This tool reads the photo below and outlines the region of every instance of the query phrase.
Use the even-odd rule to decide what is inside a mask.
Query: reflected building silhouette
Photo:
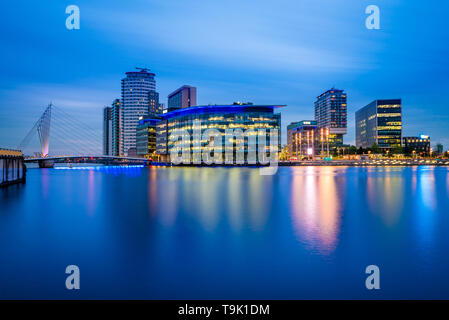
[[[268,191],[272,189],[272,182],[273,176],[268,176],[260,175],[257,170],[251,170],[249,174],[249,179],[246,180],[249,200],[248,200],[249,226],[254,230],[258,231],[263,229],[266,224],[270,210],[272,198],[272,194]]]
[[[195,174],[199,176],[199,189],[195,191],[195,201],[199,204],[198,209],[199,217],[203,226],[206,230],[211,231],[215,229],[218,223],[219,217],[217,208],[222,206],[221,202],[222,200],[221,187],[222,171],[217,175],[213,168],[196,168],[193,170],[200,170]]]
[[[414,166],[416,167],[412,167],[412,179],[411,184],[412,188],[411,193],[412,191],[412,195],[414,195],[416,194],[417,182],[417,169],[418,167]]]
[[[94,171],[89,169],[88,174],[87,193],[87,207],[89,215],[91,216],[94,214],[95,208],[95,202],[96,204],[95,197],[96,192],[95,185],[95,181],[96,177],[94,175]]]
[[[148,173],[148,182],[147,186],[148,194],[148,207],[150,212],[150,216],[155,217],[158,209],[158,200],[160,195],[158,195],[158,191],[159,191],[157,187],[158,185],[158,168],[154,167],[150,167]]]
[[[435,182],[434,167],[428,167],[420,170],[419,175],[419,193],[421,202],[425,208],[431,211],[435,209],[436,205]]]
[[[447,183],[446,188],[446,190],[449,198],[449,167],[448,169],[446,179]]]
[[[414,208],[415,226],[417,236],[416,238],[420,247],[419,254],[423,255],[423,259],[427,262],[427,258],[431,253],[431,249],[435,236],[436,220],[438,217],[436,198],[435,176],[434,167],[422,167],[418,169],[417,176],[418,182],[417,193],[414,198],[415,202],[413,208]]]
[[[366,196],[368,205],[371,212],[376,215],[380,215],[383,221],[387,226],[391,227],[398,223],[404,204],[404,181],[402,176],[396,174],[392,169],[387,167],[388,168],[382,168],[382,172],[380,173],[378,168],[369,170],[366,182]]]
[[[237,232],[241,230],[243,225],[243,214],[245,209],[244,204],[243,198],[244,196],[243,183],[241,175],[241,170],[237,168],[232,168],[228,171],[227,186],[227,194],[228,196],[227,203],[229,207],[228,213],[229,212],[228,218],[230,225],[234,232]]]
[[[292,167],[292,182],[291,195],[292,213],[294,228],[298,239],[308,245],[311,249],[315,250],[321,254],[330,254],[335,250],[337,243],[341,218],[341,205],[336,182],[336,173],[332,167]]]
[[[41,187],[42,197],[43,199],[47,199],[48,197],[49,186],[49,182],[50,176],[49,178],[50,173],[49,169],[42,169],[41,180]]]
[[[159,189],[157,190],[159,198],[163,199],[157,203],[161,204],[157,208],[158,215],[160,220],[164,226],[173,226],[176,221],[178,211],[180,206],[178,201],[181,201],[179,189],[179,185],[175,183],[179,178],[180,180],[181,170],[174,170],[166,170],[163,181],[164,182],[160,181],[157,186]]]

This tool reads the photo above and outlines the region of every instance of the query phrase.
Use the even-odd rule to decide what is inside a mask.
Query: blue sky
[[[404,135],[430,134],[433,141],[449,146],[449,108],[446,95],[449,91],[449,29],[447,25],[448,1],[423,2],[400,0],[288,0],[267,1],[238,0],[145,1],[141,0],[115,1],[19,1],[1,2],[0,34],[2,39],[0,85],[0,147],[16,147],[50,101],[97,130],[100,137],[102,126],[102,108],[120,95],[120,78],[136,66],[148,67],[156,73],[157,87],[163,103],[171,91],[184,84],[197,86],[199,104],[247,101],[263,104],[287,104],[282,111],[283,141],[286,135],[285,127],[289,122],[313,118],[313,104],[317,95],[333,86],[345,90],[348,95],[348,131],[344,143],[354,143],[354,112],[375,99],[403,98]],[[371,4],[380,6],[381,30],[365,29],[365,8]],[[67,30],[65,8],[72,4],[79,5],[81,16],[80,30]]]

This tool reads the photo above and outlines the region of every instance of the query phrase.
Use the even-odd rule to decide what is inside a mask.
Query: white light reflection
[[[341,215],[341,207],[336,185],[334,168],[330,167],[291,167],[293,176],[291,198],[293,219],[295,231],[299,240],[305,243],[321,254],[330,254],[335,250],[337,242],[340,225]]]

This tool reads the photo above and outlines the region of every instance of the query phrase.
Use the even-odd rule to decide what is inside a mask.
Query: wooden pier
[[[26,179],[26,168],[24,165],[24,160],[22,152],[17,150],[1,149],[0,147],[0,187],[3,187],[19,183],[24,183]]]

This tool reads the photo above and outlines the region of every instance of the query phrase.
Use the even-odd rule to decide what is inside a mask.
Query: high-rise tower
[[[121,118],[120,101],[119,99],[115,99],[112,104],[111,109],[111,135],[112,133],[111,142],[111,155],[116,156],[121,156]]]
[[[355,116],[356,132],[356,148],[369,148],[376,144],[382,149],[392,149],[401,147],[402,141],[402,103],[401,99],[390,99],[386,100],[376,100],[357,111]]]
[[[185,85],[172,92],[168,97],[168,111],[195,106],[197,105],[197,92],[196,87]]]
[[[121,103],[120,107],[121,111],[121,154],[125,156],[136,153],[136,129],[139,122],[139,118],[147,116],[150,112],[150,105],[149,100],[150,96],[150,92],[156,90],[155,74],[147,71],[149,69],[141,68],[137,68],[139,71],[126,72],[126,77],[122,79],[121,84],[122,89],[121,98]]]
[[[112,155],[112,108],[110,107],[105,107],[103,113],[103,155]]]
[[[347,94],[342,90],[333,88],[318,96],[315,105],[315,119],[317,122],[318,128],[329,129],[329,140],[330,148],[333,149],[343,145],[343,135],[347,133]]]

